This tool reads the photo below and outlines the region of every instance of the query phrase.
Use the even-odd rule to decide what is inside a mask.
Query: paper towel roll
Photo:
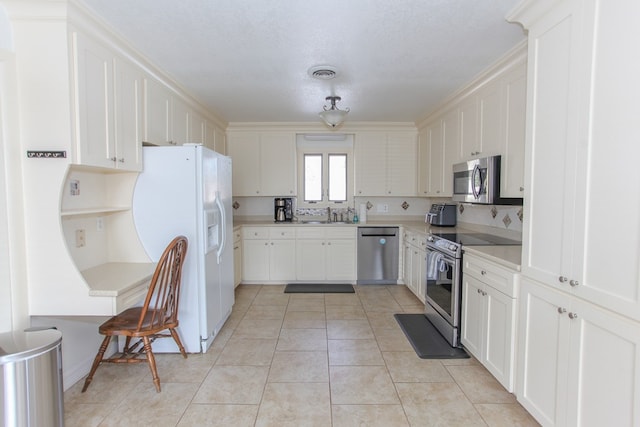
[[[360,223],[366,223],[367,219],[367,209],[366,204],[360,204],[359,209],[359,219]]]

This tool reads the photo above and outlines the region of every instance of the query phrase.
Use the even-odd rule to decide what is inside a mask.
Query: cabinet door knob
[[[558,279],[560,283],[563,283],[567,281],[568,279],[567,277],[563,276],[559,276],[559,278]]]
[[[578,317],[577,313],[570,312],[568,315],[570,319],[574,319],[578,318]]]
[[[564,314],[566,312],[566,308],[562,307],[558,307],[557,310],[559,314]]]
[[[481,273],[481,275],[485,275],[488,273],[484,270],[482,270]]]
[[[524,187],[520,186],[522,187],[519,187],[519,191],[524,191]]]
[[[481,294],[482,291],[479,289],[477,289],[477,293],[480,294]]]
[[[123,163],[125,162],[125,159],[124,158],[120,158],[119,160],[118,158],[118,162]]]
[[[570,286],[574,287],[579,285],[579,282],[576,280],[570,280],[569,282]]]

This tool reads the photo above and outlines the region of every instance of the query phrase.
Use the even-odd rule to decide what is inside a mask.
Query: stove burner
[[[431,233],[432,235],[442,239],[460,244],[464,246],[482,246],[505,245],[521,245],[521,242],[493,235],[482,233],[448,233],[444,232],[442,233]]]

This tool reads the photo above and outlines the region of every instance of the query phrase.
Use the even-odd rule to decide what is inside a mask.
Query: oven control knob
[[[434,237],[432,236],[428,236],[427,239],[427,241],[432,242],[434,241]]]
[[[449,248],[449,250],[454,251],[457,249],[455,245],[450,245]]]

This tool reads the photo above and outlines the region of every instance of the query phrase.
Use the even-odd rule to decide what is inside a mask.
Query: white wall
[[[29,326],[25,260],[23,195],[22,179],[20,134],[18,129],[19,117],[17,110],[17,86],[15,58],[13,50],[13,37],[5,9],[0,4],[0,332],[23,329]]]
[[[12,321],[11,274],[11,267],[9,259],[9,240],[8,217],[8,202],[6,188],[7,179],[6,175],[7,169],[7,165],[5,153],[5,145],[3,116],[4,106],[2,100],[4,99],[3,95],[2,86],[0,86],[0,188],[0,332],[8,331],[12,329]],[[0,69],[5,67],[5,62],[0,62]]]

